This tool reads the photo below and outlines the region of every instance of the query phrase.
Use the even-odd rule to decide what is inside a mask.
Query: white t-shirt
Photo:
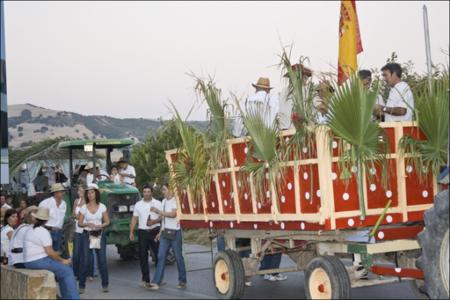
[[[10,241],[7,235],[9,232],[13,232],[15,230],[8,224],[1,228],[1,246],[0,244],[1,250],[1,256],[9,256],[9,249]]]
[[[398,83],[390,90],[388,98],[386,102],[386,107],[402,107],[407,109],[406,114],[402,116],[396,116],[386,113],[385,114],[385,122],[398,121],[412,121],[413,118],[414,102],[413,94],[410,88],[406,82],[402,81]]]
[[[36,228],[31,227],[26,231],[24,241],[24,262],[31,262],[48,256],[46,252],[44,247],[52,246],[52,241],[51,236],[49,232],[46,228],[40,226]]]
[[[126,169],[120,169],[119,173],[122,174],[127,174],[132,175],[135,177],[136,177],[136,174],[134,166],[128,165]],[[123,178],[123,182],[130,185],[135,183],[135,178],[129,178],[131,177],[124,176]]]
[[[83,205],[80,210],[80,212],[84,217],[84,223],[91,223],[95,225],[102,225],[103,213],[107,211],[106,207],[104,204],[100,203],[96,212],[93,214],[88,210],[86,205]],[[87,227],[84,227],[84,230],[89,231],[91,231],[91,229]]]
[[[47,223],[46,222],[46,226],[59,228],[61,229],[63,228],[64,220],[66,212],[66,204],[64,200],[62,200],[58,208],[56,201],[53,196],[42,201],[39,205],[39,207],[44,207],[49,209],[49,217],[50,217]]]
[[[159,218],[159,215],[149,210],[153,207],[156,207],[157,209],[162,210],[162,203],[156,199],[152,198],[152,200],[147,202],[143,200],[143,199],[137,202],[134,207],[133,216],[138,217],[138,228],[141,229],[145,230],[149,229],[153,229],[160,226],[160,224],[154,224],[151,226],[147,226],[148,215],[149,216],[150,215],[152,220],[155,220]]]
[[[279,107],[279,102],[277,96],[271,95],[264,91],[259,91],[253,95],[249,96],[246,103],[247,109],[251,106],[261,106],[264,112],[264,116],[267,126],[272,126],[273,122],[278,115]]]
[[[82,206],[77,205],[75,208],[75,214],[76,218],[75,225],[76,226],[75,231],[77,233],[83,233],[83,228],[79,227],[78,214],[79,216],[80,211]]]
[[[21,224],[14,232],[11,238],[10,245],[10,252],[12,249],[19,248],[24,248],[24,240],[26,233],[32,226],[29,224]],[[10,253],[9,262],[10,265],[13,265],[17,263],[22,263],[25,261],[24,258],[24,253],[22,250],[22,253]]]
[[[160,229],[166,229],[164,228],[175,230],[179,230],[180,226],[179,222],[177,218],[162,217],[162,228]],[[164,199],[162,203],[163,211],[166,212],[171,212],[175,209],[176,211],[177,207],[177,203],[175,198],[170,198],[172,199]]]

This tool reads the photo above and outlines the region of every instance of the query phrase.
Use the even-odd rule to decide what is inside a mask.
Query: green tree
[[[153,183],[160,184],[169,179],[169,170],[165,155],[166,150],[177,148],[181,145],[182,141],[175,124],[173,120],[169,120],[164,122],[154,135],[148,135],[144,142],[135,146],[134,146],[131,157],[131,164],[135,167],[137,176],[136,181],[138,188],[145,184]],[[158,190],[155,196],[158,197]]]

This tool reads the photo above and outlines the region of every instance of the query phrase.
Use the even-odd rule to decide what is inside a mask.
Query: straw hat
[[[302,71],[302,75],[306,76],[307,77],[311,77],[312,75],[312,70],[306,67],[302,64],[295,64],[291,66],[291,69],[294,71]],[[282,76],[284,77],[289,77],[288,73],[287,73]]]
[[[30,214],[28,213],[32,213],[38,210],[39,208],[37,206],[33,205],[31,206],[30,206],[26,208],[25,209],[24,211],[25,215]]]
[[[88,170],[93,169],[94,165],[93,166],[93,162],[89,161],[84,168],[86,170]]]
[[[256,84],[252,84],[253,87],[258,88],[271,89],[274,88],[270,86],[270,82],[269,78],[261,77],[260,77],[257,82]]]
[[[33,213],[31,213],[32,216],[37,219],[40,220],[48,221],[49,219],[49,209],[44,207],[39,207],[41,208],[38,208],[37,212]]]
[[[90,184],[89,184],[87,188],[86,187],[85,191],[92,190],[99,190],[98,185],[93,183],[92,183]]]
[[[54,193],[60,191],[66,191],[66,188],[62,185],[64,184],[58,183],[56,183],[51,186],[51,188],[50,193]]]

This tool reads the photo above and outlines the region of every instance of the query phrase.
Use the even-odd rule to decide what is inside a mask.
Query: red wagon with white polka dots
[[[268,187],[263,197],[257,197],[252,175],[242,171],[250,145],[247,137],[228,140],[228,162],[213,172],[209,190],[200,201],[192,201],[189,191],[177,191],[178,215],[183,228],[210,228],[224,236],[228,250],[219,253],[214,264],[214,278],[218,294],[222,298],[238,298],[243,295],[245,279],[251,276],[283,272],[305,271],[305,289],[307,298],[318,299],[340,299],[349,297],[351,288],[398,281],[402,278],[411,279],[414,285],[424,278],[422,271],[414,266],[421,249],[416,236],[422,231],[424,212],[433,206],[433,198],[438,192],[438,184],[430,172],[427,180],[420,180],[413,165],[409,160],[410,154],[400,154],[397,144],[403,135],[423,136],[414,122],[391,122],[380,124],[389,140],[390,147],[387,162],[388,184],[381,185],[381,168],[375,167],[369,171],[373,178],[364,178],[363,185],[365,217],[362,217],[356,180],[357,167],[351,168],[351,178],[348,182],[340,179],[337,142],[332,141],[325,130],[317,130],[310,147],[304,147],[298,155],[301,159],[283,162],[284,178],[277,192]],[[289,255],[295,263],[296,267],[273,270],[258,270],[259,263],[266,255],[280,252]],[[177,160],[177,150],[165,152],[170,166]],[[248,247],[236,247],[236,239],[250,239]],[[282,138],[288,141],[294,130],[282,131]],[[382,265],[376,258],[381,255],[392,263]],[[243,250],[250,250],[250,256],[242,258],[237,254]]]

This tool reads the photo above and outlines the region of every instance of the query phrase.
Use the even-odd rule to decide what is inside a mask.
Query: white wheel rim
[[[312,299],[331,299],[332,293],[331,281],[328,275],[324,269],[320,268],[316,268],[310,275],[309,284],[309,288],[310,294]]]
[[[446,234],[445,234],[441,245],[440,254],[440,268],[441,274],[443,281],[444,287],[447,293],[448,296],[449,292],[449,241],[449,230],[447,230]]]
[[[215,282],[217,290],[222,294],[226,294],[228,292],[230,284],[229,275],[229,270],[228,266],[224,260],[219,260],[215,265],[214,274],[215,278]]]

